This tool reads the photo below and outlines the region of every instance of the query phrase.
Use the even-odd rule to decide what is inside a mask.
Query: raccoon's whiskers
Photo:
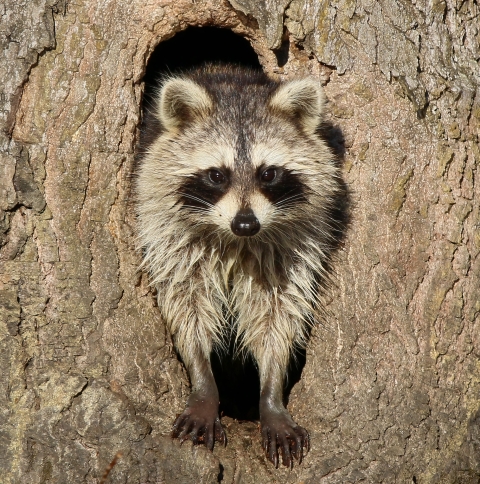
[[[304,194],[298,194],[298,193],[289,197],[280,199],[279,201],[275,202],[275,206],[279,208],[282,207],[282,209],[287,202],[292,202],[300,199],[304,199]]]
[[[182,192],[176,192],[180,195],[185,197],[199,202],[203,204],[207,207],[211,209],[218,210],[228,221],[230,218],[218,205],[214,205],[211,203],[199,197],[197,197],[188,193]],[[188,206],[189,210],[192,206]],[[207,213],[206,209],[205,212]]]
[[[185,197],[199,202],[210,208],[214,208],[214,205],[209,202],[208,202],[205,200],[190,194],[183,192],[176,192],[180,195]]]

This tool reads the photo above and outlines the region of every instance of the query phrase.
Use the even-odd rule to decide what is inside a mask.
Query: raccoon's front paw
[[[172,434],[172,438],[179,438],[181,443],[189,439],[196,445],[203,442],[209,450],[213,450],[215,440],[226,446],[226,435],[220,422],[218,411],[218,401],[215,401],[197,396],[192,394],[188,401],[187,406],[182,414],[178,416],[173,425]]]
[[[308,432],[302,427],[295,424],[286,410],[285,413],[277,413],[271,412],[261,417],[261,430],[264,450],[267,457],[277,469],[280,451],[282,458],[282,464],[291,468],[293,465],[293,456],[300,464],[304,454],[308,452],[310,448],[310,444]]]

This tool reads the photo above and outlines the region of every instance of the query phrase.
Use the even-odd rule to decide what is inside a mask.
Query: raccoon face
[[[214,79],[209,85],[188,77],[169,79],[162,88],[156,113],[164,129],[158,144],[166,151],[177,204],[193,227],[209,225],[236,237],[262,237],[267,233],[294,227],[296,220],[298,224],[302,205],[308,205],[311,188],[319,174],[315,150],[327,150],[316,134],[323,106],[323,95],[317,82],[312,79],[304,79],[281,84],[268,80],[262,74],[261,81],[244,81],[242,86],[235,85],[235,79]]]
[[[267,166],[262,164],[257,168],[250,162],[245,166],[231,169],[225,166],[217,166],[197,172],[183,182],[179,191],[184,209],[197,211],[207,208],[216,224],[224,227],[228,224],[233,234],[239,237],[254,236],[263,228],[267,227],[279,209],[290,201],[298,204],[306,201],[305,194],[308,189],[300,180],[299,176],[280,166],[272,165]]]

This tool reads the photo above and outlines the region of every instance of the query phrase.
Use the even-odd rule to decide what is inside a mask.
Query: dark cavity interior
[[[243,66],[260,70],[261,66],[256,54],[247,40],[229,30],[211,27],[190,27],[166,41],[159,44],[149,59],[144,77],[145,87],[143,106],[144,115],[151,107],[152,95],[163,76],[189,70],[207,63],[225,63]],[[235,355],[235,349],[232,341],[228,353],[212,354],[212,366],[220,395],[220,410],[222,414],[240,420],[255,420],[259,418],[258,410],[260,386],[257,368],[252,358],[244,355]],[[288,376],[286,394],[299,379],[305,362],[305,355],[303,351],[297,357]],[[141,135],[140,145],[147,146],[149,133]]]
[[[206,63],[218,63],[233,64],[258,69],[262,69],[257,56],[247,39],[235,34],[231,30],[212,27],[190,27],[168,40],[159,44],[149,59],[144,79],[145,85],[145,99],[149,100],[152,94],[152,90],[157,86],[162,76],[166,74],[182,72],[202,65]]]
[[[238,354],[232,339],[228,352],[213,353],[211,358],[212,366],[220,397],[220,414],[239,420],[259,420],[259,412],[260,382],[256,364],[250,354]],[[306,359],[306,350],[301,350],[292,359],[285,384],[285,404],[288,404],[288,397],[295,383],[299,381]]]

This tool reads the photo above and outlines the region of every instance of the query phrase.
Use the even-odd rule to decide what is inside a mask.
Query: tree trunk
[[[3,483],[99,483],[111,462],[110,483],[394,483],[478,483],[480,479],[480,225],[479,134],[480,122],[480,9],[476,1],[314,0],[237,1],[128,1],[6,0],[2,20],[1,105],[0,224],[0,465]],[[229,440],[226,448],[207,449],[172,441],[169,434],[175,415],[182,410],[189,391],[187,376],[172,349],[145,275],[138,271],[140,255],[135,249],[135,221],[132,199],[132,175],[146,63],[155,46],[190,25],[227,27],[250,41],[267,73],[283,76],[311,74],[322,77],[329,103],[330,120],[345,137],[344,173],[352,198],[351,223],[336,266],[337,284],[331,295],[328,320],[314,331],[302,376],[290,394],[289,408],[295,420],[311,432],[312,449],[303,463],[292,470],[276,469],[263,457],[257,424],[223,418]]]

